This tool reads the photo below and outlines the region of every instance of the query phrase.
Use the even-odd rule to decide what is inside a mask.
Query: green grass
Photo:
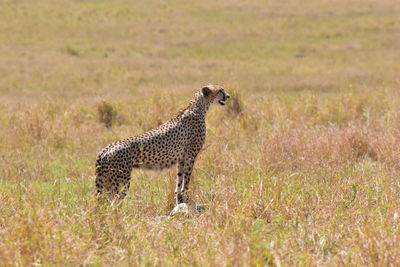
[[[225,1],[111,1],[24,1],[0,1],[0,182],[0,266],[104,266],[115,265],[172,266],[176,265],[229,266],[399,265],[399,208],[400,102],[399,87],[400,7],[394,0],[372,1]],[[196,163],[190,190],[191,204],[205,205],[209,210],[200,216],[178,216],[161,222],[157,216],[167,215],[173,207],[175,169],[158,172],[134,171],[129,195],[121,207],[98,207],[94,197],[94,164],[98,151],[108,143],[153,129],[186,105],[196,90],[208,83],[222,84],[233,97],[225,108],[213,108],[207,118],[207,142]]]

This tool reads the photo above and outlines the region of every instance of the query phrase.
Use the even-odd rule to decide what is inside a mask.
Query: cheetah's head
[[[225,103],[230,96],[225,92],[223,87],[218,85],[208,85],[203,87],[202,87],[201,91],[207,102],[215,104],[218,104],[222,106],[226,104]]]

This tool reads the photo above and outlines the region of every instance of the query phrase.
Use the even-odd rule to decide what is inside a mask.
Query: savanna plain
[[[400,266],[400,3],[396,0],[341,0],[267,1],[211,0],[196,1],[116,0],[58,1],[0,0],[0,266],[265,266]],[[174,205],[175,169],[158,172],[133,171],[130,194],[120,206],[99,207],[95,199],[94,166],[98,151],[108,143],[153,129],[186,105],[196,90],[209,83],[221,84],[232,97],[225,107],[214,107],[208,114],[206,143],[198,158],[190,188],[190,205],[206,205],[207,211],[200,215],[179,215],[167,220],[158,220],[159,216],[167,215]]]

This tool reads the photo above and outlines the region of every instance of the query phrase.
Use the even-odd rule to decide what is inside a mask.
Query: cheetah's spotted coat
[[[209,107],[212,103],[223,105],[229,97],[222,87],[214,85],[207,85],[197,92],[187,108],[182,111],[175,117],[153,130],[138,136],[114,142],[102,149],[96,162],[96,180],[97,196],[102,199],[106,196],[111,200],[122,200],[126,195],[129,189],[130,184],[131,172],[134,168],[151,169],[161,169],[170,167],[177,163],[176,200],[177,204],[183,203],[187,203],[187,192],[195,160],[204,143],[206,135],[206,129],[205,118]]]

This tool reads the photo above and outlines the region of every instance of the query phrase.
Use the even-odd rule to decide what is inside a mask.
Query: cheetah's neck
[[[190,102],[188,106],[180,111],[177,115],[177,117],[182,115],[188,112],[192,112],[197,114],[205,116],[207,112],[210,105],[210,103],[206,101],[204,97],[201,93],[202,92],[197,92],[193,98]]]
[[[210,105],[209,101],[206,101],[206,100],[203,95],[199,92],[197,92],[194,97],[191,101],[189,105],[189,109],[194,112],[206,115]]]

